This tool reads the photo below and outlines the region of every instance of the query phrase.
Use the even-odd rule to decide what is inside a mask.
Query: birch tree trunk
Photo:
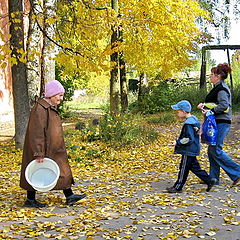
[[[16,59],[16,63],[11,66],[12,75],[13,95],[14,114],[15,122],[15,142],[16,148],[23,148],[24,141],[27,123],[29,116],[30,109],[29,104],[28,91],[27,86],[27,82],[26,63],[23,62],[23,56],[18,50],[24,50],[24,35],[23,12],[23,0],[8,0],[9,12],[9,16],[11,24],[10,27],[10,43],[12,50],[11,57]]]
[[[32,0],[31,5],[33,6],[29,8],[28,21],[28,26],[29,26],[27,35],[28,41],[26,46],[27,52],[27,70],[28,88],[29,100],[30,106],[33,106],[35,102],[37,97],[40,97],[41,74],[41,64],[40,59],[41,59],[38,53],[41,52],[42,46],[43,35],[38,26],[36,21],[34,21],[32,7],[36,8],[35,9],[35,12],[41,12],[41,10],[43,6],[40,6],[41,1],[37,0]]]
[[[54,38],[55,32],[54,24],[49,24],[47,21],[48,18],[56,16],[55,15],[56,0],[43,0],[43,9],[45,10],[44,14],[44,18],[43,29],[45,34],[43,36],[42,60],[41,75],[41,79],[42,83],[47,82],[53,80],[55,80],[55,61],[54,59],[57,52],[55,44],[49,40]]]

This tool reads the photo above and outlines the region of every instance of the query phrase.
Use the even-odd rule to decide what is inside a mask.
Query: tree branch
[[[37,19],[35,19],[38,27],[39,27],[40,30],[46,38],[60,48],[67,52],[70,52],[74,54],[79,55],[83,57],[87,57],[85,56],[81,53],[70,48],[66,48],[64,47],[56,41],[52,39],[52,38],[48,36],[47,32],[43,29]],[[30,0],[30,4],[33,11],[35,14],[35,7],[33,5],[33,0]]]
[[[97,10],[106,10],[110,8],[106,7],[91,7],[86,1],[82,0],[81,1],[85,6],[87,8]]]

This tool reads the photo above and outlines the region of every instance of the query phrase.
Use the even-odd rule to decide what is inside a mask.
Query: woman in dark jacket
[[[63,135],[63,131],[60,117],[58,114],[57,107],[63,99],[64,93],[64,89],[60,82],[53,80],[45,84],[45,97],[38,100],[31,111],[26,134],[23,152],[22,166],[21,169],[20,186],[27,191],[27,199],[25,202],[24,206],[29,207],[44,207],[46,204],[41,203],[35,199],[36,191],[26,180],[25,175],[25,170],[28,164],[32,161],[43,162],[45,157],[53,159],[58,165],[60,169],[60,176],[54,190],[62,190],[66,198],[66,202],[69,206],[73,204],[86,196],[85,194],[79,195],[72,194],[71,186],[74,182],[68,159]]]
[[[233,182],[232,186],[236,185],[240,180],[240,165],[233,161],[222,148],[224,140],[230,130],[232,114],[231,105],[231,92],[228,86],[224,81],[232,70],[228,64],[220,64],[211,69],[211,81],[214,85],[213,89],[208,94],[205,99],[205,103],[201,103],[198,105],[198,109],[202,110],[203,114],[210,110],[205,108],[208,103],[214,103],[210,105],[215,106],[211,110],[215,115],[218,129],[217,143],[215,146],[209,145],[208,148],[208,155],[210,163],[210,176],[218,180],[217,184],[219,184],[220,168],[224,170]]]

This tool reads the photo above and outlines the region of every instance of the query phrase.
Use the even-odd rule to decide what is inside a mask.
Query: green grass
[[[147,118],[147,122],[151,124],[171,124],[177,121],[177,118],[175,114],[172,110],[164,112],[163,112],[156,114],[147,115],[146,118]]]
[[[102,107],[104,104],[105,106],[108,99],[106,96],[99,96],[87,95],[85,96],[81,96],[76,99],[75,99],[71,101],[66,102],[66,105],[69,111],[73,110],[90,109],[102,108]]]

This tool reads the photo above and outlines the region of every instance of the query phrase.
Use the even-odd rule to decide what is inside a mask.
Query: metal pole
[[[206,51],[205,47],[202,47],[202,63],[201,68],[200,83],[200,88],[201,88],[206,85]]]
[[[230,79],[231,89],[233,92],[233,86],[232,73],[230,73]],[[230,67],[231,65],[230,60],[229,49],[227,49],[227,53],[228,63]]]

